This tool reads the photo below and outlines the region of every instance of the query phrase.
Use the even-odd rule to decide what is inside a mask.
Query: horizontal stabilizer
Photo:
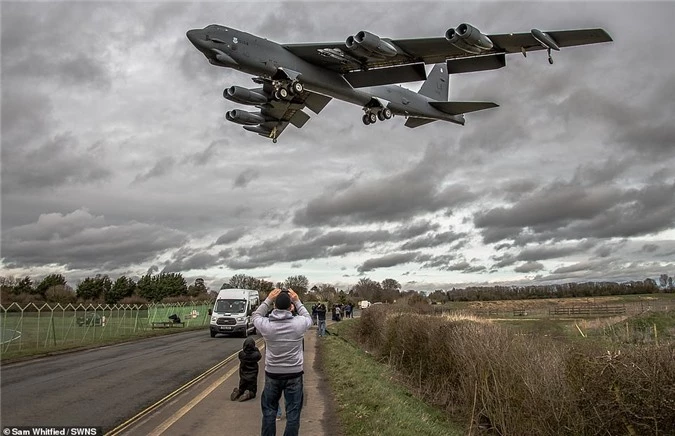
[[[491,102],[446,102],[436,101],[434,102],[428,102],[431,106],[440,111],[450,115],[458,115],[466,113],[478,111],[491,108],[498,107],[498,104]]]
[[[470,72],[491,70],[505,67],[506,63],[506,58],[505,54],[499,54],[495,55],[490,55],[466,58],[462,58],[450,59],[446,61],[448,74],[456,74]]]
[[[405,126],[411,128],[415,128],[435,121],[437,120],[431,119],[413,117],[409,117],[405,123]]]
[[[344,74],[345,79],[349,82],[352,87],[356,88],[394,84],[412,82],[426,80],[426,71],[423,63],[410,64],[399,66],[349,72]]]
[[[298,128],[302,128],[306,122],[310,119],[310,116],[305,113],[301,110],[297,110],[294,114],[289,120],[289,122]]]

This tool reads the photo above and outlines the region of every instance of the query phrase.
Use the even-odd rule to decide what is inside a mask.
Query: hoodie
[[[246,390],[251,391],[255,396],[257,390],[258,362],[262,357],[260,352],[256,346],[255,341],[252,337],[249,337],[244,341],[243,348],[238,355],[240,362],[239,372],[240,382],[240,390],[242,393]]]
[[[253,322],[256,329],[263,337],[266,343],[265,358],[265,371],[271,378],[290,378],[302,375],[304,371],[303,363],[303,341],[304,333],[312,326],[312,320],[309,313],[299,300],[293,302],[299,315],[294,317],[290,311],[275,309],[265,318],[272,306],[272,302],[268,297],[253,314]]]

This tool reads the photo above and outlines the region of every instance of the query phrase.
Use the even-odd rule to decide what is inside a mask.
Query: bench
[[[160,322],[153,322],[151,323],[152,329],[159,328],[166,328],[181,327],[185,327],[185,322],[176,323],[171,321],[162,321]]]

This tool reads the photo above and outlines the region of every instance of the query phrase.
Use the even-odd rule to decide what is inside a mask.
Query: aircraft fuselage
[[[211,25],[201,29],[187,31],[187,37],[209,60],[214,65],[232,68],[256,76],[271,78],[281,70],[290,75],[297,75],[297,79],[309,90],[321,94],[364,107],[372,103],[374,98],[379,99],[395,114],[444,120],[460,124],[464,121],[462,116],[448,115],[428,105],[429,98],[397,85],[387,85],[356,89],[339,73],[305,61],[275,42],[238,30],[218,25]]]

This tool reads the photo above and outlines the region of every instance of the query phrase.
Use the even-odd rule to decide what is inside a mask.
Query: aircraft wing
[[[296,95],[290,100],[270,100],[269,102],[259,105],[260,113],[267,121],[254,126],[248,125],[244,126],[245,129],[266,137],[276,140],[290,123],[298,128],[302,128],[311,117],[302,110],[306,107],[317,114],[330,102],[331,98],[320,94],[305,90],[300,94]],[[270,95],[273,91],[271,81],[265,79],[257,78],[253,80],[263,84],[263,91]]]
[[[455,46],[444,37],[404,39],[391,39],[383,38],[378,40],[393,46],[396,50],[395,54],[380,55],[360,49],[355,50],[348,48],[346,42],[313,43],[303,44],[286,44],[282,46],[297,56],[311,63],[342,73],[415,63],[436,64],[451,59],[473,58],[488,55],[499,55],[547,49],[535,36],[535,30],[533,32],[486,35],[492,42],[492,48],[478,51],[469,51]],[[605,30],[597,28],[576,30],[548,31],[542,32],[554,40],[558,47],[565,47],[613,41]],[[473,71],[465,68],[464,71]]]

